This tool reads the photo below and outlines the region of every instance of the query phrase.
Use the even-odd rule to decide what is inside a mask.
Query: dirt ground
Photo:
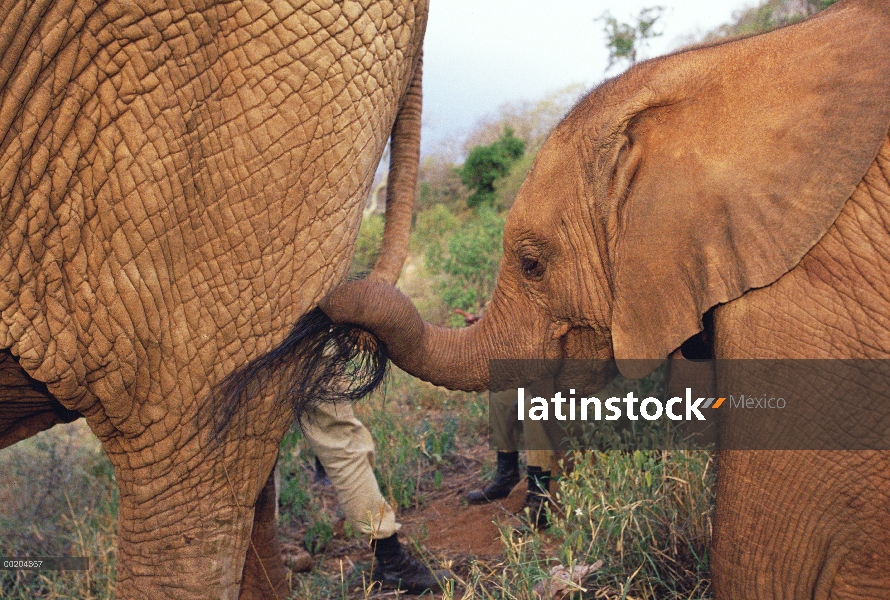
[[[398,519],[402,526],[399,536],[414,552],[431,561],[433,567],[446,566],[459,575],[466,574],[473,559],[496,563],[504,557],[500,526],[509,529],[526,529],[522,514],[527,485],[524,477],[507,499],[482,505],[467,505],[465,495],[482,484],[480,473],[482,462],[491,451],[484,444],[452,457],[442,469],[443,479],[440,489],[423,493],[423,502],[418,506],[399,510]],[[372,554],[366,541],[348,536],[342,515],[336,511],[337,503],[336,495],[331,486],[312,483],[312,491],[320,497],[326,510],[337,515],[333,537],[322,552],[313,557],[316,565],[323,571],[351,581],[347,598],[394,598],[393,592],[382,591],[366,596],[361,586],[363,573],[366,579],[370,573]],[[286,555],[301,554],[306,530],[305,525],[280,531]]]

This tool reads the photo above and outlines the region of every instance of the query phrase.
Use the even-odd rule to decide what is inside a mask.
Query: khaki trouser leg
[[[516,452],[519,448],[519,442],[518,437],[520,433],[519,424],[516,419],[517,415],[517,394],[515,390],[508,390],[499,392],[490,392],[489,397],[491,448],[503,452]]]
[[[351,404],[324,404],[315,410],[310,422],[305,423],[303,432],[325,469],[337,493],[338,499],[351,524],[373,539],[383,539],[397,532],[401,526],[395,519],[394,511],[382,496],[373,471],[374,461],[374,446],[370,431],[355,417]]]
[[[526,419],[523,423],[523,432],[525,441],[527,464],[531,467],[539,467],[544,471],[552,471],[554,456],[553,445],[544,422],[530,419]],[[532,384],[529,389],[529,397],[538,396],[548,399],[552,396],[554,391],[553,382],[548,380],[542,380]]]
[[[541,421],[537,421],[527,418],[520,423],[516,421],[516,407],[517,393],[514,388],[505,391],[490,393],[490,410],[493,417],[490,421],[490,429],[493,449],[503,452],[517,451],[519,445],[517,425],[521,426],[521,434],[524,439],[524,448],[535,448],[527,450],[527,465],[540,467],[545,471],[551,471],[555,466],[552,442]],[[527,392],[528,398],[537,395],[546,396],[551,393],[551,382],[536,382]]]
[[[554,462],[554,452],[551,450],[528,450],[526,457],[528,466],[535,466],[539,467],[544,471],[553,471],[555,467]]]

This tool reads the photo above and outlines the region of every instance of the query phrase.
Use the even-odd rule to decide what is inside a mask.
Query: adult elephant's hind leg
[[[151,462],[139,463],[141,455],[131,449],[120,451],[118,439],[105,442],[105,447],[114,466],[120,488],[117,597],[130,599],[175,600],[217,598],[233,600],[239,597],[245,560],[254,523],[254,507],[274,462],[277,446],[250,437],[214,450],[201,443],[201,435],[195,435],[186,446],[166,458],[161,452],[168,440],[158,438],[148,448]]]
[[[239,600],[282,599],[289,597],[290,590],[288,585],[286,569],[282,559],[276,524],[276,502],[275,469],[274,466],[255,504],[253,528],[244,567]]]

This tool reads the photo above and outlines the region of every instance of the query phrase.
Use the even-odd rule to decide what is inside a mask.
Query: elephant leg
[[[118,521],[118,564],[116,597],[129,599],[174,600],[217,598],[235,600],[239,595],[244,565],[254,524],[254,508],[274,463],[278,445],[247,438],[212,452],[206,450],[204,436],[196,435],[182,448],[165,458],[162,453],[171,440],[158,437],[150,446],[152,461],[141,465],[139,453],[119,449],[120,441],[108,440],[104,445],[114,466],[120,490],[120,507]],[[268,515],[266,500],[260,502],[262,515]]]
[[[275,474],[276,469],[274,466],[255,504],[253,528],[245,562],[241,584],[240,600],[247,600],[277,598],[283,599],[288,597],[290,591],[287,579],[287,572],[281,556],[281,550],[277,533],[276,505],[277,501]]]
[[[132,599],[178,599],[219,598],[234,600],[238,597],[242,570],[252,523],[252,510],[232,503],[230,494],[221,489],[185,501],[178,507],[169,506],[160,512],[149,504],[138,503],[122,492],[118,526],[118,567],[115,597]],[[174,497],[180,494],[158,489],[159,496]],[[212,513],[202,509],[202,505],[215,507]]]
[[[47,390],[46,385],[29,377],[13,355],[8,351],[0,351],[0,408],[0,449],[32,436],[57,424],[71,422],[81,417],[80,413],[67,409]]]
[[[886,452],[819,451],[722,451],[719,456],[717,502],[711,560],[715,597],[723,599],[771,599],[888,598],[887,574],[890,570],[890,528],[888,524],[890,509],[887,489],[890,459]]]

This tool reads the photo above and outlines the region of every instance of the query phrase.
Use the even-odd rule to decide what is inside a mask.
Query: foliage
[[[564,510],[552,516],[553,526],[547,536],[520,535],[510,527],[502,529],[503,557],[497,561],[458,561],[459,589],[447,591],[442,598],[470,597],[533,600],[535,584],[546,578],[554,557],[567,566],[604,559],[605,567],[584,583],[593,598],[709,598],[707,555],[714,474],[711,456],[705,452],[611,452],[574,455],[574,470],[561,478],[556,497]],[[24,574],[0,573],[4,598],[112,598],[114,574],[116,497],[111,468],[92,437],[70,441],[61,426],[0,453],[0,467],[17,494],[3,496],[2,553],[45,552],[91,556],[94,569],[88,574],[71,572]],[[453,477],[457,457],[480,444],[488,426],[485,395],[444,391],[394,370],[385,389],[357,406],[357,414],[368,426],[377,443],[377,467],[383,492],[399,507],[421,506],[425,494]],[[309,485],[311,456],[297,427],[289,431],[281,445],[282,493],[281,525],[287,528],[295,517],[307,524],[306,546],[320,550],[334,534],[327,510],[312,494]],[[370,595],[362,577],[372,568],[364,562],[351,563],[328,550],[311,573],[293,575],[294,598],[366,598]],[[25,543],[50,543],[59,549],[22,546],[22,540],[33,536],[34,530],[56,532]],[[31,520],[24,512],[37,510],[45,516]]]
[[[518,194],[520,188],[532,167],[536,156],[536,152],[527,154],[513,164],[507,174],[495,181],[495,206],[500,209],[507,210],[512,206]]]
[[[303,465],[308,448],[298,427],[293,426],[280,444],[279,457],[280,480],[279,487],[279,504],[281,519],[286,523],[298,520],[313,512],[318,507],[313,505],[313,498],[309,486],[309,476]]]
[[[494,184],[497,179],[507,174],[512,164],[522,157],[525,151],[525,142],[515,136],[511,129],[506,129],[498,140],[487,146],[478,146],[472,149],[463,165],[458,172],[462,181],[473,193],[467,198],[467,204],[473,208],[485,205],[494,206]]]
[[[661,33],[655,31],[655,25],[664,13],[665,8],[661,6],[642,8],[636,19],[636,24],[619,22],[607,9],[597,20],[603,22],[603,30],[606,36],[606,46],[609,51],[609,68],[621,60],[626,60],[632,65],[638,61],[638,54],[645,46],[648,40],[655,37],[659,37]]]
[[[495,114],[478,122],[463,144],[463,151],[467,153],[477,146],[489,145],[496,141],[507,128],[513,130],[515,136],[526,142],[526,155],[535,154],[552,131],[561,120],[587,92],[587,88],[579,83],[554,91],[538,101],[519,101],[502,104],[497,110]]]
[[[501,527],[503,558],[495,564],[485,561],[472,561],[461,583],[465,590],[462,595],[446,592],[442,597],[449,600],[464,597],[520,600],[540,600],[534,586],[548,577],[554,562],[568,567],[602,562],[603,566],[583,585],[589,591],[580,597],[619,600],[630,598],[663,599],[706,599],[711,597],[708,548],[710,542],[715,474],[711,454],[703,451],[638,452],[577,452],[569,458],[575,467],[561,477],[555,496],[561,511],[550,514],[552,526],[546,536],[523,535],[511,527]]]
[[[418,178],[419,184],[415,204],[415,211],[419,213],[439,205],[444,205],[453,209],[458,209],[464,207],[469,193],[463,184],[455,167],[453,158],[440,154],[433,154],[424,157],[421,163]]]
[[[308,528],[304,540],[304,544],[307,550],[313,554],[319,554],[325,550],[334,533],[332,524],[330,519],[324,511],[319,511],[310,516]]]
[[[419,505],[423,499],[423,491],[437,488],[441,483],[440,465],[455,451],[455,440],[458,428],[454,417],[434,418],[421,417],[412,422],[405,420],[405,409],[399,410],[374,402],[369,404],[371,410],[364,413],[362,418],[371,428],[376,450],[375,472],[383,494],[396,509]]]
[[[614,597],[683,598],[706,596],[710,587],[709,576],[708,548],[710,541],[715,475],[710,453],[702,451],[633,452],[577,453],[573,456],[575,469],[563,479],[557,498],[563,510],[553,518],[553,534],[561,540],[561,553],[564,564],[590,563],[604,559],[607,567],[599,574],[596,587],[615,590]]]
[[[60,598],[106,599],[112,597],[117,555],[115,529],[118,505],[118,492],[112,465],[83,420],[71,424],[59,426],[0,451],[0,470],[3,474],[3,484],[0,488],[0,556],[55,556],[90,557],[90,571],[0,571],[0,597],[13,599]]]
[[[442,480],[442,470],[448,469],[461,440],[467,443],[478,443],[481,435],[487,434],[487,395],[446,391],[416,379],[398,369],[393,369],[388,378],[385,388],[374,393],[367,402],[356,406],[357,414],[372,432],[376,449],[375,468],[382,491],[395,508],[403,508],[421,505],[425,492],[438,488]],[[460,415],[470,415],[483,423],[471,422]]]
[[[375,213],[364,217],[361,223],[357,239],[356,247],[351,269],[352,275],[366,274],[372,270],[382,245],[384,226],[384,217],[380,214]]]
[[[821,11],[836,3],[839,0],[767,0],[754,7],[735,12],[731,23],[723,25],[706,35],[705,40],[714,40],[728,37],[747,36],[765,32],[780,27],[792,24]]]
[[[411,251],[421,254],[428,248],[434,248],[436,252],[442,252],[449,236],[461,226],[461,219],[444,204],[439,204],[418,214],[411,241]]]
[[[550,552],[544,546],[539,536],[525,536],[517,529],[501,526],[500,531],[500,538],[504,548],[504,560],[495,565],[490,565],[480,561],[472,561],[465,585],[467,590],[461,598],[480,598],[504,600],[540,600],[541,596],[534,593],[535,583],[546,579],[549,569]],[[460,597],[446,592],[442,597],[447,600],[452,600]]]
[[[425,259],[433,271],[440,273],[438,289],[442,299],[447,306],[473,312],[479,312],[492,293],[496,282],[498,265],[500,261],[503,230],[505,219],[490,207],[481,207],[477,214],[446,238],[444,248],[433,245],[428,248]]]

